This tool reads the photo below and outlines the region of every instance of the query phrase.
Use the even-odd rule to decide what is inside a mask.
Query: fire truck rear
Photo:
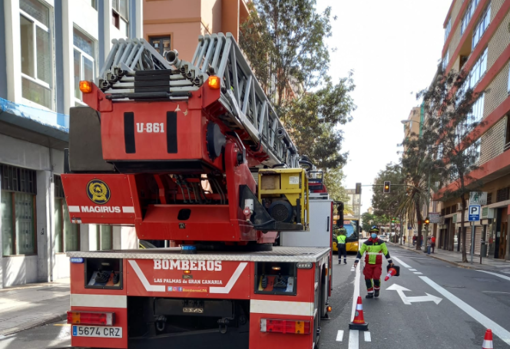
[[[71,258],[71,310],[67,313],[74,347],[101,348],[268,348],[314,348],[320,340],[320,319],[327,316],[330,287],[331,248],[327,247],[272,247],[281,232],[315,235],[310,229],[308,175],[300,165],[301,158],[231,34],[202,35],[191,63],[180,60],[176,51],[167,52],[164,58],[142,39],[115,41],[97,82],[82,81],[80,88],[89,107],[72,108],[70,115],[70,146],[62,179],[71,219],[75,223],[110,224],[135,226],[138,239],[172,241],[169,248],[67,253]]]

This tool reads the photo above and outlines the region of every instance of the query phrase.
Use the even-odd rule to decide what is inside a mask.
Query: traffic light
[[[390,193],[391,183],[390,181],[386,181],[384,182],[383,193]]]
[[[428,217],[424,219],[426,220],[424,221],[425,225],[428,225],[430,223],[430,219]]]
[[[356,183],[355,195],[356,194],[361,194],[361,188],[362,184],[360,183]]]

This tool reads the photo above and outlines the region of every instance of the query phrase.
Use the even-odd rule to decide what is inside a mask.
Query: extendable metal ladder
[[[189,98],[191,92],[199,89],[207,80],[210,75],[219,76],[222,84],[220,101],[227,111],[222,120],[231,130],[242,129],[249,133],[252,144],[259,144],[270,158],[262,163],[269,166],[280,165],[292,168],[299,168],[299,155],[296,148],[259,83],[231,33],[200,36],[197,48],[191,62],[180,60],[177,51],[165,52],[165,58],[143,39],[112,40],[113,46],[99,77],[99,86],[112,101],[161,99],[180,100]]]

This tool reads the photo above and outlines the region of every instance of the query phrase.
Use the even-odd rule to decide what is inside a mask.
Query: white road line
[[[348,349],[359,349],[359,330],[350,330],[349,337],[349,342]]]
[[[371,342],[371,335],[369,331],[365,331],[364,334],[365,343],[366,342]]]
[[[338,330],[337,337],[336,336],[336,341],[340,341],[339,342],[343,341],[343,339],[344,331],[342,330]]]
[[[356,272],[354,283],[353,299],[352,306],[351,318],[350,320],[354,319],[357,303],[358,296],[360,295],[360,275],[361,265],[357,265],[359,266],[355,268]],[[348,349],[359,349],[359,330],[349,330],[349,342]]]
[[[403,261],[396,257],[392,257],[392,259],[396,260],[399,263],[404,267],[410,269],[408,268],[412,268],[411,266],[403,262]]]
[[[414,272],[414,274],[419,275],[423,275],[423,273],[419,272]]]
[[[352,303],[351,320],[355,319],[354,318],[357,303],[357,299],[360,293],[360,272],[361,266],[359,265],[356,269],[356,273],[354,283],[353,301]]]
[[[510,277],[500,274],[492,272],[485,271],[481,270],[477,270],[477,271],[489,274],[495,276],[499,277],[506,280],[510,281]]]
[[[510,345],[510,332],[505,329],[460,299],[433,281],[429,278],[425,276],[419,276],[422,280],[441,294],[448,299],[466,313],[483,326],[489,329],[504,342]]]
[[[409,271],[415,272],[418,270],[416,269],[409,269]]]

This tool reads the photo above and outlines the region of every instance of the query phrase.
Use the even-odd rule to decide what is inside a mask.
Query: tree
[[[432,116],[427,124],[426,131],[427,137],[435,141],[436,149],[435,154],[445,166],[437,167],[438,173],[444,181],[451,184],[448,188],[442,191],[443,199],[454,198],[461,198],[462,212],[466,210],[468,193],[472,188],[481,185],[470,174],[477,168],[480,154],[480,127],[486,123],[478,121],[473,112],[473,106],[480,98],[484,98],[484,91],[473,91],[470,85],[472,81],[466,78],[465,72],[451,72],[447,74],[439,71],[435,80],[430,88],[422,92],[423,99],[427,114]],[[467,263],[466,240],[466,230],[461,229],[462,261]],[[461,214],[461,226],[464,227],[464,214]]]
[[[351,77],[341,80],[336,86],[330,81],[322,88],[312,93],[306,93],[294,99],[287,101],[280,109],[286,120],[286,125],[290,134],[299,150],[308,156],[318,168],[327,169],[336,168],[346,163],[347,153],[341,154],[340,151],[343,138],[341,132],[337,126],[344,125],[352,119],[350,115],[355,108],[350,92],[355,88]]]
[[[330,198],[335,201],[341,201],[345,203],[349,200],[349,198],[345,189],[342,185],[342,182],[345,176],[343,172],[341,167],[337,167],[326,171],[324,174],[324,183],[328,191]],[[349,211],[350,208],[344,206],[344,211]],[[344,205],[347,206],[347,204]]]
[[[399,165],[390,163],[386,165],[385,169],[380,171],[374,182],[375,186],[372,198],[372,205],[375,214],[380,215],[387,214],[385,215],[395,216],[398,208],[401,195],[406,192],[405,182],[405,178],[402,167]],[[391,183],[390,193],[383,193],[382,189],[385,181],[390,181]]]
[[[350,121],[355,106],[350,94],[355,87],[352,78],[352,73],[347,77],[335,83],[328,77],[329,61],[329,52],[324,40],[331,35],[331,11],[329,7],[322,13],[317,13],[315,0],[256,0],[250,4],[250,14],[248,20],[241,26],[240,45],[251,64],[257,78],[272,101],[278,114],[298,148],[300,154],[307,155],[317,167],[325,170],[337,168],[346,162],[347,153],[341,154],[342,133],[339,127]]]
[[[270,88],[275,92],[277,108],[286,98],[285,94],[291,86],[303,85],[307,89],[320,85],[329,68],[329,51],[324,39],[331,36],[331,8],[327,7],[323,13],[317,13],[315,0],[256,0],[250,5],[250,14],[248,19],[241,27],[241,47],[247,54],[250,61],[255,65],[257,78],[263,86]]]
[[[374,190],[372,198],[372,205],[374,209],[374,213],[377,215],[385,215],[391,217],[395,217],[399,216],[398,211],[401,199],[406,192],[406,180],[401,165],[389,163],[384,170],[380,171],[376,177]],[[390,193],[384,193],[382,189],[385,181],[391,181]],[[403,228],[400,224],[400,236],[403,232]],[[403,222],[401,215],[399,218],[399,223]]]
[[[391,220],[385,215],[379,215],[373,214],[369,212],[366,212],[361,215],[362,221],[362,229],[367,232],[369,231],[371,227],[375,225],[377,226],[384,225],[388,224]]]
[[[401,163],[402,173],[405,179],[406,187],[405,192],[401,192],[397,211],[397,215],[401,217],[406,217],[409,223],[413,226],[417,221],[418,227],[418,241],[421,241],[423,224],[425,219],[424,215],[423,208],[427,207],[430,199],[431,181],[431,177],[435,180],[438,176],[437,171],[439,161],[434,158],[436,144],[437,138],[427,129],[420,135],[412,133],[403,143],[405,151],[402,155]],[[416,244],[416,250],[420,249],[420,244]],[[424,241],[428,238],[425,236]],[[428,211],[424,213],[428,215]]]

